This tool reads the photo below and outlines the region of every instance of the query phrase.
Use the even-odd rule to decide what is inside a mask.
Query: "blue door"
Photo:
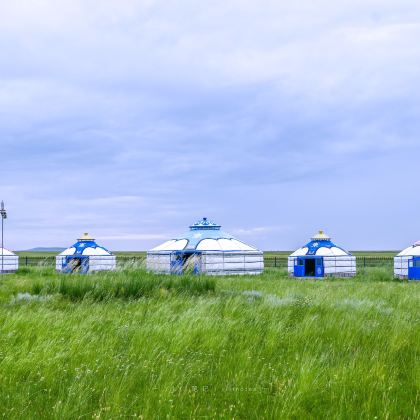
[[[294,272],[294,277],[324,277],[324,272],[323,257],[317,257],[307,256],[305,257],[297,257],[295,261]]]
[[[89,270],[89,257],[87,256],[67,256],[64,262],[63,261],[62,271],[66,273],[71,273],[86,274]]]
[[[315,261],[315,277],[324,277],[324,270],[323,259],[322,257],[318,257]]]
[[[413,257],[413,258],[410,262],[409,260],[408,279],[411,280],[420,280],[420,257]]]
[[[305,259],[303,258],[296,258],[294,262],[294,276],[297,277],[304,277],[305,275]]]

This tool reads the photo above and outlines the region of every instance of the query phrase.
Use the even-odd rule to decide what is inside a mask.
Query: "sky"
[[[291,250],[303,245],[318,229],[324,229],[340,246],[352,250],[401,250],[420,238],[420,41],[420,3],[416,0],[303,0],[294,2],[279,0],[214,0],[205,2],[188,0],[0,0],[0,199],[4,199],[9,216],[6,222],[5,247],[16,250],[47,246],[69,246],[84,232],[89,232],[102,245],[114,250],[146,250],[185,231],[194,222],[206,216],[240,239],[263,250]]]

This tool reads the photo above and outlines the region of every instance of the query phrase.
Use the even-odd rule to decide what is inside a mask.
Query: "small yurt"
[[[289,275],[296,277],[326,277],[330,276],[337,277],[352,277],[356,275],[356,258],[343,249],[335,245],[327,235],[322,230],[318,234],[311,238],[310,242],[290,255],[288,259],[288,269]]]
[[[147,268],[153,272],[172,274],[180,274],[188,272],[199,274],[221,275],[242,274],[261,274],[264,268],[263,252],[242,242],[231,235],[221,230],[221,226],[204,218],[190,226],[189,231],[154,248],[147,253]]]
[[[56,270],[65,273],[79,273],[83,274],[91,272],[106,271],[114,270],[116,267],[116,257],[109,251],[96,243],[94,238],[90,237],[88,233],[85,233],[82,237],[78,239],[76,243],[61,253],[56,258]]]
[[[394,259],[394,273],[395,277],[402,279],[416,280],[420,280],[420,240],[411,246],[405,249],[398,254]]]
[[[0,248],[0,273],[13,273],[17,271],[19,267],[19,257],[11,251],[8,250],[4,248]]]

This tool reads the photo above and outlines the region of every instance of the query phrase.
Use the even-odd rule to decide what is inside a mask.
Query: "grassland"
[[[298,280],[288,278],[282,270],[270,270],[258,277],[236,277],[217,278],[151,275],[141,270],[129,270],[105,275],[61,276],[46,268],[26,268],[17,274],[4,277],[0,284],[0,413],[7,418],[191,418],[419,418],[419,364],[420,336],[419,317],[420,283],[394,281],[388,269],[372,269],[351,280]]]

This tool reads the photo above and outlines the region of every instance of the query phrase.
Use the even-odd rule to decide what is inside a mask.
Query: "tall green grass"
[[[361,273],[354,279],[305,280],[288,278],[282,270],[267,271],[264,275],[210,279],[214,284],[197,290],[192,284],[206,278],[155,276],[140,271],[89,276],[59,276],[50,271],[33,271],[5,277],[0,285],[0,412],[4,418],[47,419],[100,418],[318,418],[368,419],[419,418],[420,387],[420,333],[419,322],[420,284],[394,281],[391,274],[378,268]]]
[[[144,270],[126,270],[116,272],[100,273],[88,275],[58,275],[46,280],[42,277],[33,282],[31,289],[32,294],[37,294],[50,295],[59,294],[73,301],[79,301],[87,298],[96,301],[101,301],[115,298],[124,299],[135,299],[171,293],[194,295],[215,291],[215,282],[214,278],[203,276],[179,276],[157,275],[148,273]]]

